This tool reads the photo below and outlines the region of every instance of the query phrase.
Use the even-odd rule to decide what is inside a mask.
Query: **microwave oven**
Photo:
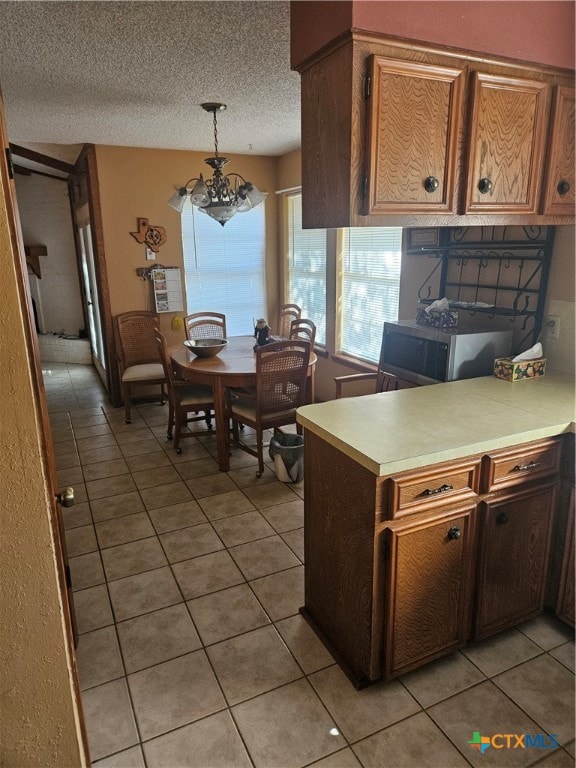
[[[447,331],[419,325],[414,320],[404,322],[385,322],[384,329],[382,364],[385,370],[399,377],[417,384],[429,384],[492,375],[495,357],[508,357],[511,353],[513,331],[497,331],[475,330],[458,331],[458,329]]]

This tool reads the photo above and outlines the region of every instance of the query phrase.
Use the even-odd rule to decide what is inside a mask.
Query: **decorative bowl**
[[[221,350],[225,348],[227,344],[227,340],[222,338],[202,338],[194,340],[185,340],[183,343],[185,347],[199,357],[211,357],[217,355]]]

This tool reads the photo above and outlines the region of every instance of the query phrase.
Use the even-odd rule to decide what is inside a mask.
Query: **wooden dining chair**
[[[181,454],[180,441],[184,438],[210,433],[212,426],[212,414],[214,407],[213,388],[179,378],[175,371],[168,352],[165,337],[158,330],[155,335],[155,339],[157,350],[166,378],[168,390],[169,406],[167,437],[172,440],[174,431],[174,439],[173,446],[177,453]],[[191,432],[186,431],[186,425],[195,421],[206,420],[207,430]]]
[[[285,339],[289,338],[290,330],[290,325],[293,320],[298,320],[301,316],[301,308],[295,304],[284,304],[280,306],[277,327],[277,335]]]
[[[226,318],[224,314],[215,312],[198,312],[187,315],[184,319],[185,330],[187,339],[191,340],[202,338],[227,338],[226,327]]]
[[[335,399],[341,399],[345,385],[349,385],[357,382],[370,381],[374,381],[374,385],[368,394],[375,394],[383,392],[394,391],[400,389],[412,388],[418,385],[400,378],[393,374],[386,371],[383,363],[384,347],[384,336],[383,336],[378,366],[376,371],[372,372],[360,373],[341,376],[334,378],[335,384]]]
[[[309,340],[312,350],[314,347],[316,332],[316,326],[314,322],[308,319],[301,319],[292,320],[290,324],[289,339],[300,339]]]
[[[242,450],[258,458],[258,469],[256,476],[260,478],[264,470],[263,445],[263,432],[268,429],[278,430],[282,426],[296,423],[296,409],[306,403],[306,385],[310,356],[311,346],[309,341],[294,339],[271,343],[256,350],[256,398],[245,397],[232,391],[228,391],[227,404],[227,416],[231,422],[233,446]],[[256,448],[240,441],[239,425],[245,425],[255,430],[256,436]],[[302,434],[302,428],[297,425],[298,434]]]
[[[125,409],[125,419],[127,424],[131,422],[131,403],[133,387],[147,385],[160,385],[161,394],[160,401],[164,404],[164,385],[166,381],[164,370],[159,361],[155,338],[155,334],[159,327],[159,319],[156,313],[145,311],[132,311],[117,315],[115,319],[117,360]]]

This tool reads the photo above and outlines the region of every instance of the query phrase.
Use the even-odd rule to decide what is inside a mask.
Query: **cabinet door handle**
[[[429,176],[424,180],[423,185],[427,193],[431,193],[435,192],[439,186],[439,182],[437,178],[433,176]]]
[[[487,178],[481,178],[478,184],[478,188],[481,194],[486,194],[492,190],[493,184],[491,180]]]
[[[461,532],[460,528],[455,526],[456,527],[451,527],[448,531],[447,536],[448,540],[456,540],[460,538],[461,536]]]
[[[539,466],[540,466],[540,462],[534,462],[532,461],[525,465],[517,465],[511,470],[512,472],[529,471]]]
[[[496,515],[495,520],[496,524],[501,525],[507,523],[508,519],[506,512],[500,512]]]
[[[439,487],[435,489],[427,489],[423,491],[422,496],[429,496],[441,493],[444,493],[448,491],[453,490],[453,485],[444,484]]]
[[[557,186],[557,190],[558,194],[562,196],[568,193],[570,189],[570,183],[564,180],[563,180],[559,182]]]

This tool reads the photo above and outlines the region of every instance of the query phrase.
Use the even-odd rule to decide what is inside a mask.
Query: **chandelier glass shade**
[[[205,179],[202,174],[187,181],[185,185],[179,188],[167,203],[176,210],[182,212],[187,198],[197,208],[219,222],[222,226],[238,212],[247,212],[261,203],[267,195],[262,192],[253,184],[236,173],[223,174],[222,168],[229,162],[228,158],[218,155],[218,142],[216,113],[225,109],[226,105],[215,103],[206,103],[201,105],[203,109],[213,114],[215,153],[213,157],[206,158],[205,162],[213,171],[212,177]]]

